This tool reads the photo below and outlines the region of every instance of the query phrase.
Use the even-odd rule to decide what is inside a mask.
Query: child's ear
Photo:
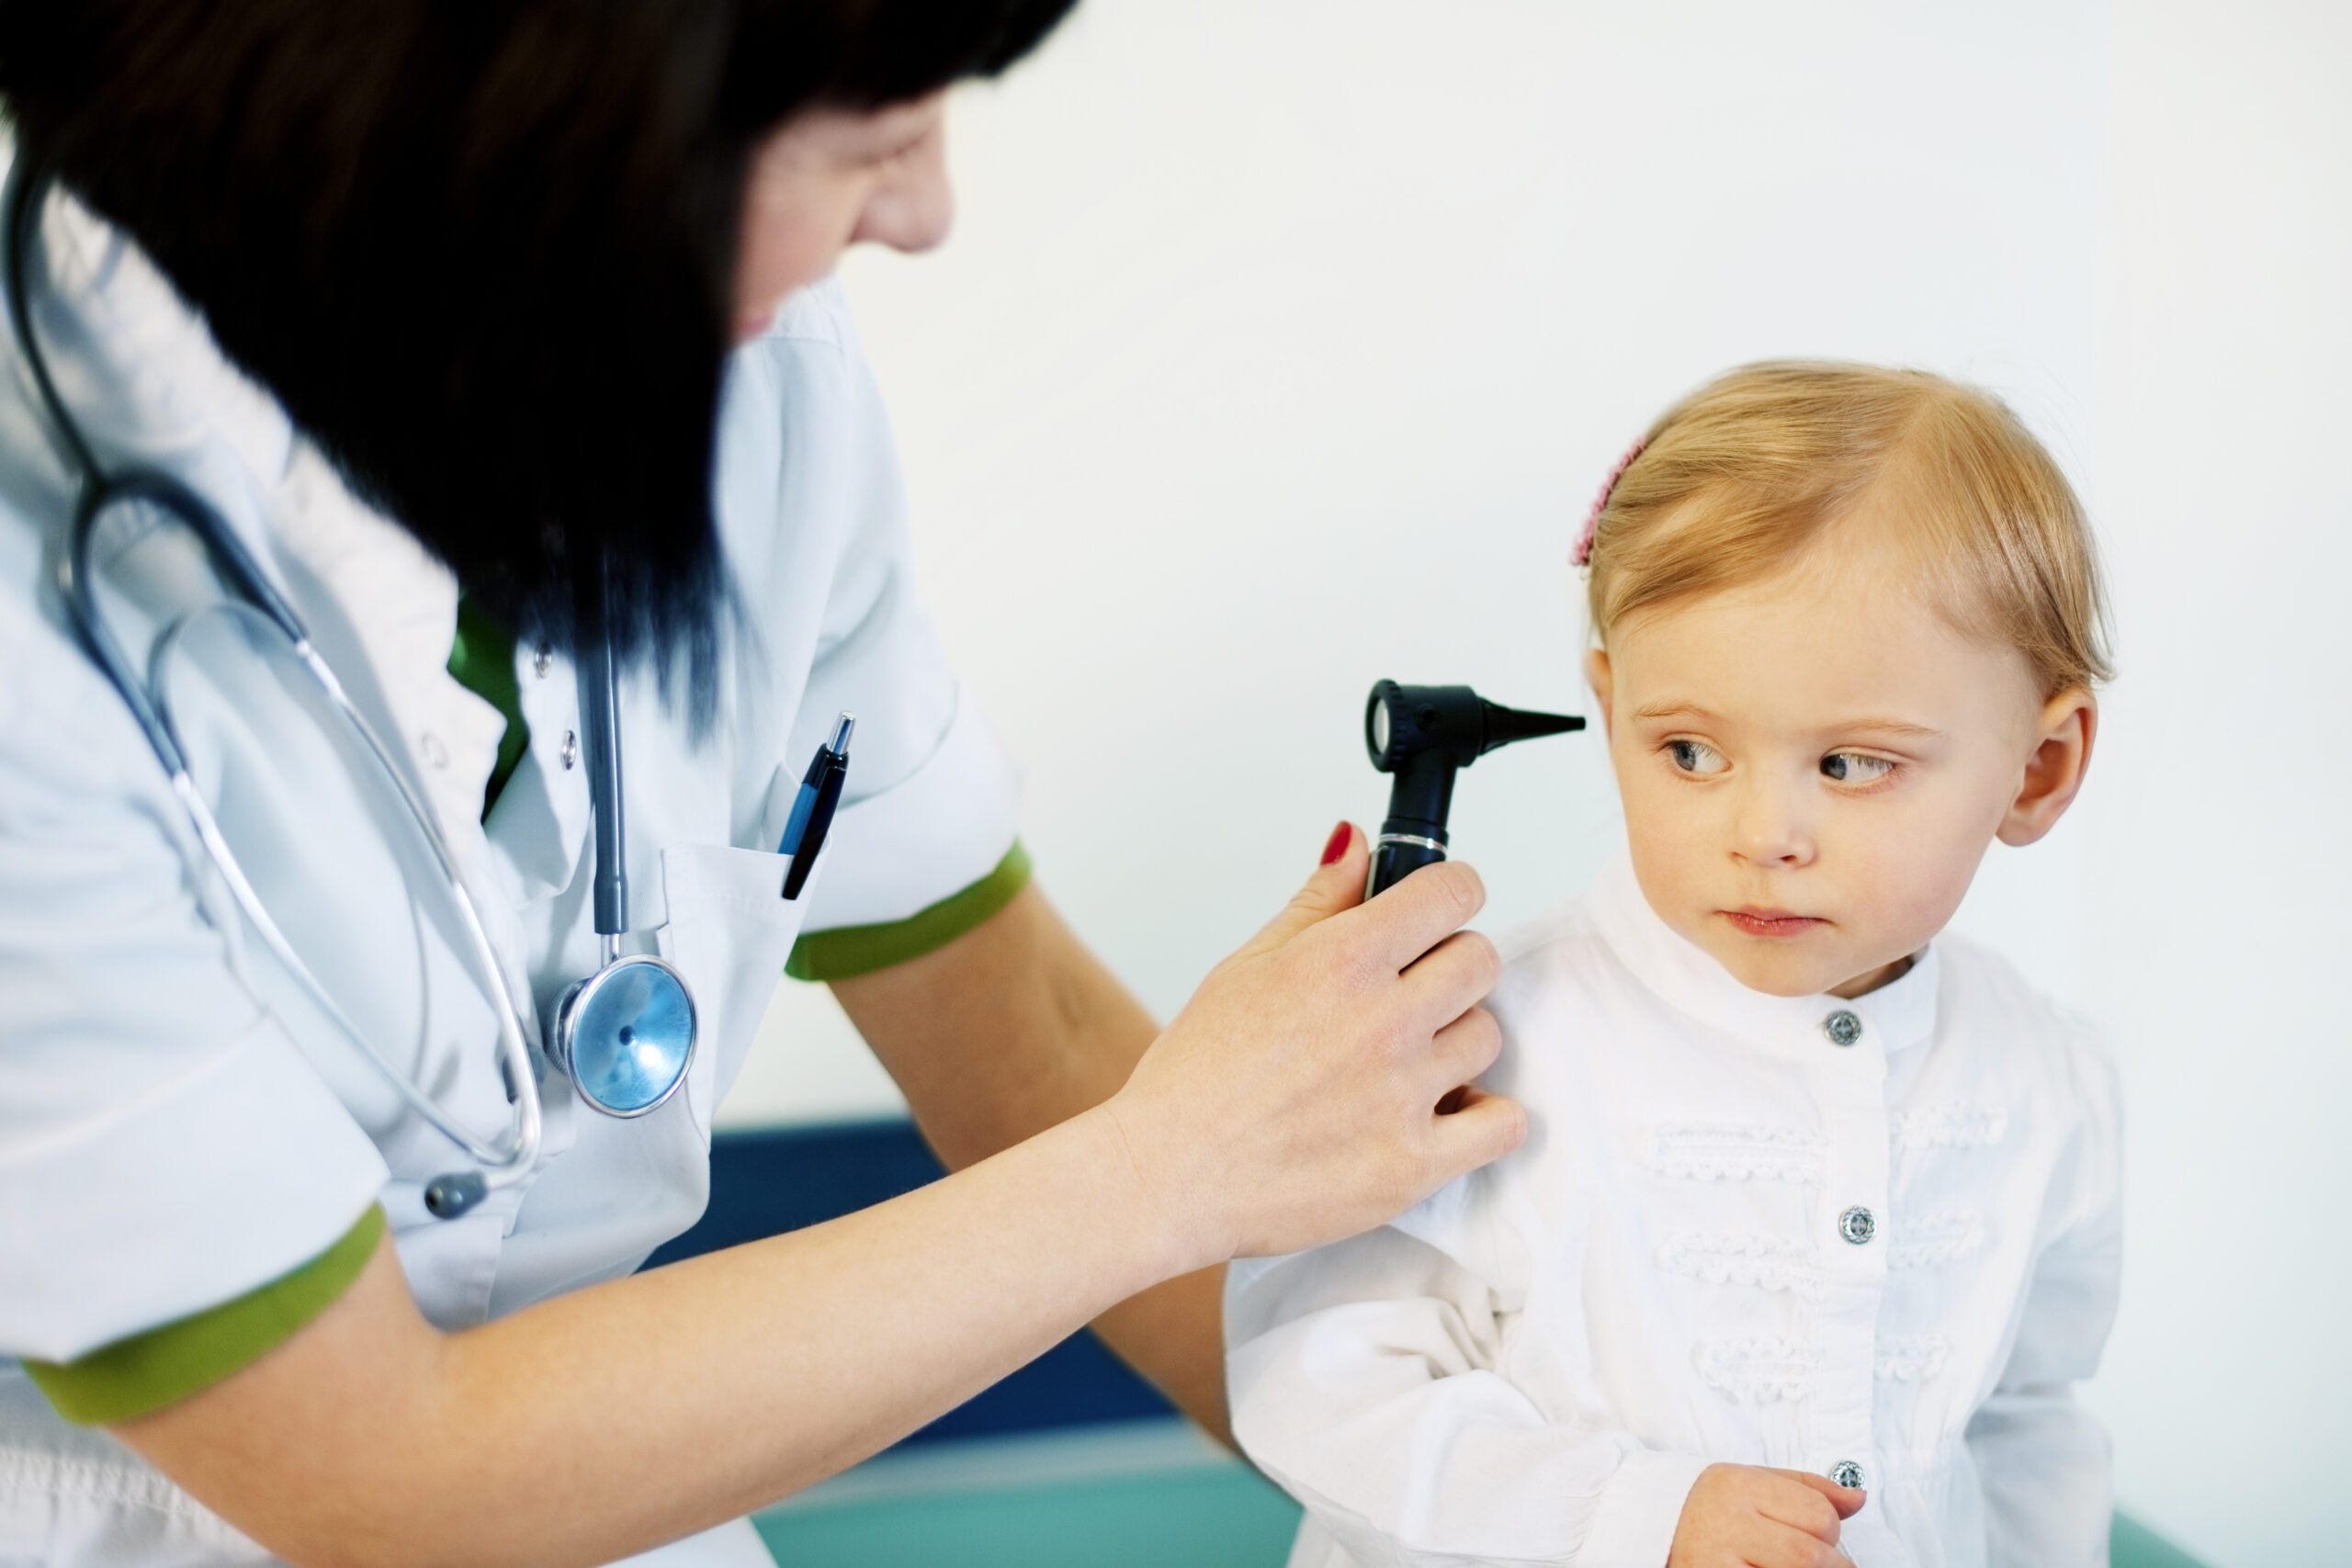
[[[1600,716],[1600,734],[1605,742],[1611,735],[1613,688],[1611,668],[1608,653],[1602,649],[1595,648],[1588,650],[1584,660],[1584,673],[1594,696]]]
[[[2013,847],[2035,842],[2053,828],[2080,791],[2094,745],[2098,716],[2096,699],[2087,689],[2072,688],[2047,701],[2041,708],[2038,744],[2025,763],[2020,788],[1996,832],[2001,841]]]

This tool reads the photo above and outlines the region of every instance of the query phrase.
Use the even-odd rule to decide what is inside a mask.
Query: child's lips
[[[1719,911],[1736,929],[1747,935],[1762,938],[1782,938],[1798,936],[1828,924],[1826,919],[1777,909],[1749,908]]]

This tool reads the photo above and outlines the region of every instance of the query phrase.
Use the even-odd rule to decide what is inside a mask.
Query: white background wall
[[[941,255],[854,257],[847,280],[900,428],[927,592],[970,681],[1031,769],[1027,835],[1046,888],[1114,967],[1163,1013],[1290,892],[1340,814],[1376,822],[1385,795],[1357,739],[1362,695],[1373,678],[1464,682],[1515,705],[1582,707],[1568,537],[1616,451],[1673,396],[1720,368],[1768,354],[1836,355],[1919,364],[1988,384],[2018,405],[2084,485],[2113,568],[2121,659],[2090,793],[2051,841],[1992,859],[1961,920],[2112,1030],[2132,1097],[2132,1217],[2125,1314],[2092,1400],[2115,1426],[2122,1500],[2217,1565],[2334,1563],[2352,1558],[2352,1347],[2345,940],[2352,759],[2352,481],[2346,465],[2352,320],[2352,8],[2336,0],[2211,6],[2007,0],[1946,7],[1826,0],[1766,8],[1718,0],[1637,7],[1543,0],[1091,0],[1040,60],[960,103],[953,136],[964,218]],[[1577,888],[1620,832],[1599,747],[1573,738],[1489,757],[1462,779],[1455,848],[1487,874],[1498,927]],[[897,1101],[821,991],[792,987],[726,1116],[732,1122],[888,1111]]]

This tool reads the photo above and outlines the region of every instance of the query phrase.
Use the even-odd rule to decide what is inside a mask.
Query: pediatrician
[[[1300,896],[1160,1031],[1070,936],[1027,878],[1012,768],[913,599],[901,491],[879,401],[830,272],[847,244],[923,250],[946,231],[941,90],[1026,53],[1068,0],[0,0],[0,84],[13,120],[6,349],[0,369],[0,1562],[58,1563],[765,1562],[742,1515],[884,1447],[1090,1322],[1207,1424],[1222,1423],[1215,1268],[1360,1231],[1519,1140],[1518,1108],[1479,1096],[1436,1112],[1495,1053],[1476,876],[1441,865],[1363,907],[1363,835],[1342,827]],[[786,967],[831,983],[956,1175],[847,1220],[636,1274],[705,1203],[709,1121]]]

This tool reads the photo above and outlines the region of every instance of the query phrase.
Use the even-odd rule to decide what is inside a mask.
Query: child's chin
[[[1824,964],[1820,955],[1791,951],[1788,946],[1766,948],[1762,942],[1741,942],[1732,944],[1729,952],[1719,944],[1714,954],[1735,979],[1751,990],[1776,997],[1795,998],[1820,994],[1850,977],[1832,964]]]

